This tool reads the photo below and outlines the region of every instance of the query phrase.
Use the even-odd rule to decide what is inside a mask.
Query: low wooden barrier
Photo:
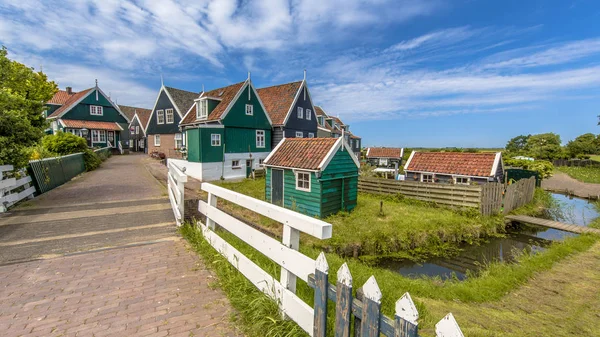
[[[187,176],[184,172],[185,168],[181,169],[171,161],[167,161],[168,172],[167,177],[167,182],[169,199],[173,210],[177,225],[180,226],[184,220],[185,204],[184,191],[185,193],[185,184],[187,181]]]
[[[359,191],[363,192],[381,194],[402,194],[409,198],[446,205],[464,207],[479,207],[481,198],[481,193],[482,187],[477,185],[457,185],[428,183],[412,182],[383,179],[361,178],[358,185]]]
[[[327,329],[327,300],[336,302],[336,315],[335,336],[350,336],[350,325],[354,322],[356,336],[367,337],[379,337],[380,333],[386,336],[403,337],[417,337],[418,313],[409,295],[405,294],[397,303],[397,318],[390,319],[380,314],[381,295],[375,279],[372,276],[359,292],[358,298],[352,299],[352,277],[345,263],[338,273],[338,282],[336,288],[328,282],[328,265],[323,253],[315,260],[299,252],[300,231],[322,240],[332,236],[332,224],[208,183],[203,183],[201,189],[208,193],[208,202],[198,201],[198,211],[206,216],[206,224],[198,222],[205,239],[255,286],[278,304],[283,315],[294,321],[311,336],[320,337],[325,336]],[[217,208],[218,198],[221,198],[279,222],[283,224],[283,234],[281,242],[267,235]],[[222,227],[282,267],[279,281],[262,269],[251,260],[219,236],[215,231],[217,225]],[[453,316],[450,314],[436,325],[436,336],[463,336]],[[309,305],[296,295],[296,282],[298,278],[304,281],[314,289],[314,308]]]
[[[511,211],[527,204],[533,200],[535,189],[536,180],[535,177],[533,177],[526,179],[522,179],[514,183],[507,186],[504,196],[503,209],[503,213],[507,214]]]
[[[31,186],[32,180],[30,176],[14,177],[7,177],[7,172],[13,171],[14,167],[11,165],[2,165],[0,168],[0,213],[6,212],[11,206],[24,199],[33,197],[35,191],[35,187]]]
[[[593,160],[589,159],[556,159],[558,160],[553,160],[552,162],[554,166],[559,166],[580,167],[596,167],[596,168],[600,167],[600,162],[598,161]]]
[[[69,181],[76,176],[84,172],[85,168],[83,153],[77,153],[69,155],[29,161],[28,172],[33,179],[38,193],[41,194],[53,189]]]

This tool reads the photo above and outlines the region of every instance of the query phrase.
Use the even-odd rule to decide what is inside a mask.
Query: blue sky
[[[565,142],[585,132],[597,133],[597,116],[600,112],[600,1],[375,0],[370,2],[347,0],[238,1],[232,0],[137,0],[133,1],[89,0],[43,1],[3,0],[0,4],[0,43],[8,48],[9,56],[38,69],[42,67],[62,87],[71,86],[78,90],[93,86],[96,77],[102,88],[121,104],[151,107],[156,97],[162,73],[166,85],[193,91],[215,88],[244,80],[250,69],[254,84],[259,87],[299,80],[306,68],[313,100],[329,113],[340,116],[363,141],[364,146],[485,147],[503,146],[509,138],[521,134],[551,132],[559,133]]]

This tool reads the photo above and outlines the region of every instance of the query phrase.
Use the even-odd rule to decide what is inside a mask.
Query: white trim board
[[[416,151],[413,150],[406,163],[404,166],[404,170],[407,171],[407,169],[413,157],[416,152]]]

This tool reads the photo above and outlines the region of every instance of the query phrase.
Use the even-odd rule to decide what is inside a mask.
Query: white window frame
[[[157,110],[157,124],[164,124],[164,110]]]
[[[265,131],[263,130],[256,130],[256,147],[259,148],[265,148]]]
[[[435,181],[435,175],[430,173],[422,173],[421,176],[421,182],[430,183],[434,183]],[[426,175],[429,178],[425,179]]]
[[[139,133],[139,127],[137,124],[135,127],[135,134],[138,135]]]
[[[454,182],[455,184],[464,185],[469,185],[471,180],[470,177],[466,177],[458,176],[456,177],[454,177]],[[460,182],[459,183],[459,178],[462,181]],[[466,181],[463,180],[467,179],[466,180]]]
[[[311,192],[311,173],[306,171],[297,171],[295,172],[296,180],[296,184],[295,182],[296,190],[298,190],[307,192]],[[307,175],[308,177],[308,181],[305,180],[307,179],[301,179],[299,178],[304,177]],[[302,183],[303,186],[299,187],[299,182],[303,182]],[[307,181],[308,183],[308,187],[304,186]]]
[[[241,169],[240,162],[240,160],[232,160],[232,169]],[[237,165],[234,164],[238,163],[237,164]]]
[[[306,120],[311,120],[312,118],[312,113],[311,109],[306,109]]]
[[[174,140],[175,148],[178,149],[182,148],[183,146],[183,134],[181,133],[177,133],[175,134],[174,135]],[[180,143],[179,145],[177,144]]]
[[[299,131],[296,131],[295,133],[295,137],[298,138],[302,138],[304,137],[303,132]]]
[[[207,105],[208,101],[206,100],[200,100],[197,105],[196,118],[199,119],[206,119],[208,116],[208,107]]]
[[[253,105],[251,104],[246,104],[245,107],[245,114],[251,116],[253,115]]]
[[[302,107],[298,107],[297,110],[297,118],[299,119],[303,119],[304,117],[304,111]]]
[[[221,146],[221,134],[211,134],[211,146]]]
[[[308,133],[308,138],[314,138],[315,134],[313,133]]]
[[[173,109],[167,109],[165,110],[166,120],[166,124],[173,124],[174,122],[174,116]]]
[[[262,166],[264,162],[264,159],[263,158],[259,158],[259,166]]]
[[[155,134],[154,137],[154,146],[161,146],[161,143],[160,134]]]
[[[388,158],[379,158],[378,164],[380,165],[378,166],[387,166],[389,162]]]
[[[103,108],[102,106],[90,105],[90,115],[101,116],[103,115]]]

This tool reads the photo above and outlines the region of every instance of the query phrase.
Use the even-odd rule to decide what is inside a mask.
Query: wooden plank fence
[[[15,169],[12,165],[2,165],[0,168],[0,213],[6,212],[11,206],[24,199],[33,197],[36,188],[30,184],[32,184],[32,180],[30,176],[24,175],[20,177],[8,177],[9,173]]]
[[[401,181],[386,179],[360,178],[358,186],[361,192],[381,194],[401,194],[414,199],[446,205],[464,207],[479,207],[481,195],[481,186],[475,185],[464,185],[442,184]]]
[[[208,202],[199,201],[198,211],[206,216],[206,224],[198,222],[205,239],[238,270],[261,291],[277,303],[284,317],[291,319],[311,336],[325,336],[327,329],[327,300],[336,302],[335,336],[349,336],[354,325],[355,336],[368,337],[388,336],[401,337],[417,337],[418,313],[410,295],[406,294],[396,303],[396,318],[390,319],[380,313],[382,295],[373,276],[358,292],[357,299],[352,296],[352,277],[345,263],[338,273],[338,281],[335,287],[328,282],[328,265],[323,253],[315,260],[299,252],[300,232],[322,239],[330,238],[332,234],[331,224],[260,200],[207,183],[203,183],[201,189],[208,193]],[[217,208],[218,198],[224,199],[279,222],[283,224],[283,237],[281,242],[255,229]],[[214,232],[217,225],[222,227],[282,267],[279,281],[265,271]],[[463,335],[453,317],[450,313],[436,325],[436,333],[438,337],[462,337]],[[314,308],[309,305],[296,295],[296,282],[298,278],[308,283],[314,290]]]
[[[600,167],[600,162],[598,161],[593,160],[589,159],[556,159],[558,160],[553,160],[552,162],[554,166],[558,166],[589,167]]]
[[[33,180],[38,193],[41,194],[53,189],[69,181],[76,176],[84,172],[85,168],[83,153],[77,153],[69,155],[29,161],[28,171]]]
[[[482,215],[488,216],[503,212],[505,214],[532,201],[535,190],[535,176],[527,179],[522,179],[510,185],[506,189],[502,183],[489,183],[482,185],[463,185],[443,184],[412,182],[383,179],[359,178],[359,191],[370,193],[390,195],[401,194],[409,198],[451,206],[478,208]]]
[[[536,182],[535,177],[532,177],[527,179],[522,179],[512,184],[508,185],[505,192],[503,206],[504,206],[503,213],[507,214],[511,211],[524,205],[532,201],[534,196],[535,190],[535,186]]]

